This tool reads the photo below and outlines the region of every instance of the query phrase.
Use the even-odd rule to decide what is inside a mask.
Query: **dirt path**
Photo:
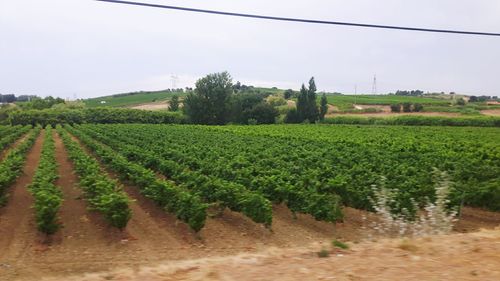
[[[23,135],[19,138],[12,144],[7,147],[2,151],[0,153],[0,160],[1,160],[9,153],[11,149],[15,147],[25,140],[28,136],[29,132]]]
[[[482,109],[481,114],[491,116],[500,116],[500,109],[492,109],[490,110],[483,110]]]
[[[10,276],[16,276],[18,280],[35,280],[39,275],[62,276],[83,272],[108,270],[123,265],[135,266],[167,258],[176,259],[182,258],[183,253],[178,250],[188,248],[190,243],[179,238],[174,228],[158,224],[145,210],[134,201],[130,204],[133,214],[126,229],[122,232],[109,226],[99,213],[87,210],[87,203],[82,198],[82,193],[78,186],[78,178],[74,173],[72,164],[59,136],[55,132],[56,158],[59,164],[58,169],[60,176],[56,184],[62,188],[64,201],[60,211],[60,217],[63,227],[53,238],[49,245],[39,243],[36,249],[26,249],[23,256],[18,258],[16,262],[10,262],[8,269]],[[24,229],[24,233],[36,233],[32,225],[32,229]],[[6,240],[7,244],[12,243]]]
[[[138,269],[122,268],[110,272],[67,278],[68,281],[99,281],[108,280],[137,281],[141,280],[158,281],[190,280],[199,281],[224,280],[228,281],[273,280],[287,281],[320,280],[448,280],[500,280],[500,229],[474,233],[445,235],[408,240],[395,239],[353,244],[346,250],[334,249],[329,245],[317,243],[308,247],[281,249],[270,249],[254,254],[242,254],[235,256],[208,258],[175,262],[165,262]],[[331,256],[320,259],[317,254],[321,249],[327,250]]]
[[[31,181],[38,164],[42,146],[43,138],[43,131],[37,139],[32,148],[28,153],[22,175],[21,175],[10,189],[9,199],[6,206],[0,210],[0,265],[0,280],[7,276],[15,276],[15,272],[9,270],[11,267],[22,266],[22,261],[26,256],[27,253],[36,250],[37,235],[33,212],[31,208],[33,201],[31,194],[27,191],[27,186]]]

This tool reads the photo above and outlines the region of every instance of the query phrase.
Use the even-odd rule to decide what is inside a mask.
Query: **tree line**
[[[183,111],[191,122],[196,124],[219,125],[230,123],[249,124],[267,124],[274,123],[276,118],[279,116],[279,111],[270,104],[266,102],[267,94],[258,92],[249,92],[241,91],[241,85],[234,87],[231,76],[228,72],[210,74],[200,79],[196,83],[196,88],[186,96],[183,102]],[[239,90],[235,93],[235,89]]]
[[[227,72],[209,74],[196,82],[196,87],[193,92],[189,93],[183,101],[183,111],[187,116],[191,123],[213,125],[220,125],[229,123],[248,124],[271,124],[276,122],[279,112],[273,105],[282,105],[268,97],[272,94],[258,91],[251,87],[243,85],[238,82],[233,86],[231,75]],[[313,76],[309,82],[308,88],[303,84],[300,91],[296,96],[297,98],[296,107],[288,110],[284,120],[287,123],[301,123],[306,122],[313,123],[323,119],[328,109],[328,102],[325,94],[321,97],[320,105],[318,105],[316,92],[317,88]],[[285,100],[291,98],[294,94],[293,90],[285,90],[284,95]],[[178,99],[169,107],[178,108]]]

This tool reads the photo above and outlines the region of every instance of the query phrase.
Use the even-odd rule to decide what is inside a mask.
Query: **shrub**
[[[448,200],[451,190],[451,183],[447,173],[434,168],[433,175],[435,186],[435,196],[436,198],[434,202],[429,201],[417,215],[418,206],[413,198],[409,199],[410,204],[403,202],[396,202],[396,192],[385,187],[385,180],[382,181],[381,189],[373,186],[374,197],[372,203],[376,213],[380,216],[380,221],[373,223],[372,228],[376,230],[379,234],[392,236],[396,235],[403,236],[420,236],[434,234],[445,234],[451,232],[457,212],[448,208],[450,201]],[[402,211],[395,211],[397,209]]]
[[[29,189],[33,196],[35,201],[34,205],[37,227],[40,232],[47,234],[54,234],[60,227],[57,215],[62,202],[62,194],[59,188],[54,183],[58,177],[57,170],[57,165],[55,157],[55,147],[51,127],[47,127],[46,131],[39,164],[33,178],[33,182],[29,185]]]
[[[411,108],[412,104],[407,102],[403,103],[402,106],[403,112],[411,112]]]
[[[343,249],[348,249],[349,247],[348,245],[340,241],[335,239],[335,240],[332,241],[332,245],[335,247]]]
[[[252,108],[245,111],[246,115],[250,118],[247,120],[254,119],[256,122],[256,124],[273,124],[275,121],[276,117],[278,117],[279,113],[279,111],[275,108],[269,104],[263,102],[256,105]]]
[[[251,118],[249,119],[248,120],[248,125],[257,125],[258,123],[259,122],[255,119]]]
[[[294,96],[294,91],[292,89],[288,89],[286,90],[285,90],[283,94],[285,99],[287,99],[287,100]]]
[[[385,117],[374,117],[340,116],[336,116],[324,119],[323,123],[330,124],[347,124],[370,125],[395,125],[418,126],[465,126],[488,127],[500,127],[500,117],[486,116],[462,117],[446,117],[424,116],[407,116]]]
[[[186,117],[177,112],[155,111],[149,111],[132,109],[110,108],[90,108],[86,109],[74,109],[56,110],[52,109],[42,110],[29,110],[12,112],[9,116],[9,123],[12,125],[35,125],[39,124],[43,127],[50,124],[53,128],[57,124],[72,124],[95,123],[107,124],[114,123],[130,123],[165,124],[178,124],[187,123]]]
[[[413,111],[416,112],[421,112],[423,109],[423,105],[418,103],[415,103],[413,106]]]
[[[179,102],[179,97],[177,95],[173,95],[169,103],[169,105],[168,110],[174,112],[179,110],[180,100]]]
[[[290,109],[289,109],[285,117],[284,122],[287,123],[300,123],[301,121],[298,111],[294,108]]]
[[[275,96],[270,96],[268,99],[268,103],[273,106],[279,106],[286,105],[287,103],[285,99],[281,97]]]
[[[318,257],[322,258],[329,257],[330,253],[328,250],[324,249],[323,249],[318,252],[317,253]]]
[[[401,105],[399,104],[392,104],[390,105],[391,111],[392,112],[400,112],[401,110]]]

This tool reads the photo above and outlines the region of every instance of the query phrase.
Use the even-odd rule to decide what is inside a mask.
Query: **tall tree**
[[[309,82],[309,88],[306,88],[303,83],[297,99],[297,111],[298,119],[301,122],[307,120],[312,123],[319,119],[319,112],[316,99],[316,87],[314,77],[312,77]]]
[[[317,104],[317,100],[316,91],[317,90],[313,76],[309,81],[308,98],[308,114],[306,118],[307,119],[311,122],[316,122],[319,118],[319,112]]]
[[[303,122],[306,118],[307,114],[307,108],[308,104],[307,101],[308,97],[307,94],[307,90],[304,84],[302,84],[301,88],[297,97],[297,101],[296,105],[297,111],[297,115],[299,122]]]
[[[323,94],[320,101],[320,120],[324,120],[324,118],[328,110],[328,101],[325,93],[323,93]]]
[[[193,93],[188,94],[184,101],[184,110],[185,112],[193,123],[214,125],[215,124],[225,124],[229,119],[230,115],[229,104],[233,91],[232,78],[228,72],[223,72],[206,75],[206,77],[199,79],[196,83],[196,87]]]
[[[173,95],[170,101],[168,109],[170,111],[178,111],[179,107],[179,97],[177,95]]]

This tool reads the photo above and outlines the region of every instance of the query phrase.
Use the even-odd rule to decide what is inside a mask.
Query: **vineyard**
[[[92,125],[58,126],[56,131],[62,139],[79,179],[80,185],[89,207],[102,213],[110,225],[123,229],[131,216],[128,199],[117,181],[109,178],[101,168],[101,164],[138,188],[143,195],[188,225],[196,232],[203,228],[211,207],[221,210],[226,208],[242,214],[258,224],[272,229],[272,205],[284,204],[294,213],[307,214],[320,221],[338,222],[343,220],[342,206],[347,206],[370,211],[373,186],[385,186],[396,192],[395,210],[405,209],[416,213],[412,199],[421,205],[434,197],[432,169],[437,168],[448,173],[453,183],[453,191],[450,199],[453,205],[461,204],[500,211],[500,136],[496,128],[376,127],[328,126],[272,126],[248,127],[244,126],[212,127],[201,126],[120,124],[116,125]],[[53,184],[57,177],[52,130],[46,127],[41,161],[30,188],[35,198],[35,207],[39,229],[48,234],[57,231],[57,210],[61,203],[60,190]],[[23,156],[41,129],[35,127],[18,147],[6,155],[1,165],[3,194],[19,170]],[[2,127],[2,143],[9,145],[28,131],[28,127]],[[87,155],[85,148],[94,153]]]
[[[269,241],[277,236],[283,244],[285,233],[302,233],[300,228],[307,224],[310,229],[302,235],[324,237],[340,232],[333,226],[356,221],[359,229],[361,211],[365,215],[373,211],[374,190],[383,186],[395,194],[392,210],[396,213],[404,212],[410,217],[418,212],[417,208],[435,199],[433,170],[437,169],[448,174],[451,181],[450,208],[471,207],[500,212],[500,138],[498,128],[458,127],[318,125],[219,126],[132,124],[66,124],[53,127],[0,126],[2,152],[0,162],[0,237],[0,246],[8,248],[3,257],[15,257],[8,245],[23,233],[35,233],[43,241],[57,240],[55,254],[65,254],[63,245],[78,237],[100,241],[95,253],[112,244],[116,236],[119,242],[139,239],[148,249],[116,248],[121,256],[126,251],[152,251],[152,255],[171,257],[171,252],[159,254],[155,248],[164,241],[171,247],[182,241],[189,246],[176,246],[176,251],[217,241],[218,249],[225,249],[224,242],[232,239],[233,243],[249,243],[243,235],[251,234]],[[7,230],[16,228],[18,219],[23,227],[11,236]],[[232,231],[225,234],[219,231],[230,224]],[[103,230],[106,234],[105,239],[96,235]]]

